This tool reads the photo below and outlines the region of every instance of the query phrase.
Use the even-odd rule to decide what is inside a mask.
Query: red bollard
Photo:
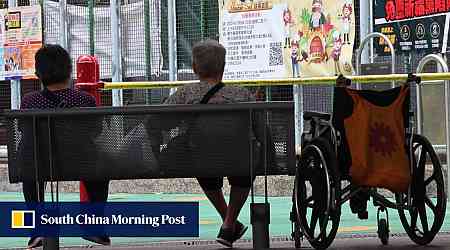
[[[98,90],[101,86],[101,83],[99,79],[99,65],[97,59],[93,56],[87,55],[83,55],[78,58],[77,63],[77,80],[75,86],[79,89],[84,91],[90,94],[95,97],[97,106],[101,105],[100,94]]]
[[[93,96],[95,98],[97,107],[101,105],[100,94],[98,89],[102,87],[102,84],[99,79],[99,65],[97,59],[93,56],[87,55],[83,55],[78,58],[76,66],[77,74],[77,80],[75,86],[76,88],[86,92]],[[80,180],[80,202],[86,202],[90,200],[84,182]]]

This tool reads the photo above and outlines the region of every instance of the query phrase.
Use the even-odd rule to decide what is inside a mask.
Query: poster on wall
[[[220,18],[219,22],[220,42],[227,48],[227,53],[224,79],[256,79],[322,76],[328,76],[338,74],[353,74],[352,63],[353,45],[355,34],[355,18],[353,0],[308,0],[304,1],[288,0],[219,0]]]
[[[0,48],[0,61],[0,80],[21,79],[35,79],[34,58],[36,52],[42,45],[42,33],[41,10],[40,6],[25,6],[6,9],[0,12],[0,39],[2,45]]]
[[[450,1],[436,0],[373,0],[373,19],[374,31],[385,34],[393,44],[396,53],[409,53],[414,52],[437,53],[445,53],[447,49],[450,11]],[[382,55],[388,55],[390,50],[386,42],[382,39],[376,38],[374,44],[377,54]]]

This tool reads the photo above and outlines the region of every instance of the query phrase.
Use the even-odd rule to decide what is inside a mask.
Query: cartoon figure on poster
[[[310,27],[312,31],[322,31],[323,26],[326,21],[326,18],[322,11],[322,0],[313,0],[312,7],[312,14],[310,20]]]
[[[298,46],[299,62],[308,62],[308,58],[309,56],[307,52],[306,52],[308,49],[308,40],[307,38],[302,31],[298,31],[297,36],[295,37],[297,37],[296,41],[298,41]]]
[[[293,75],[292,76],[293,78],[300,77],[300,73],[299,66],[300,56],[299,45],[297,41],[293,41],[291,45],[291,59]]]
[[[293,20],[291,12],[289,8],[286,8],[283,12],[283,17],[284,31],[285,41],[284,48],[288,48],[287,47],[291,48],[291,27],[293,23]]]
[[[333,46],[331,54],[331,56],[333,59],[334,63],[335,75],[341,74],[342,72],[340,68],[340,57],[342,49],[343,44],[340,33],[338,31],[334,31],[333,34]]]
[[[352,7],[352,3],[347,1],[343,6],[342,9],[342,15],[341,20],[342,18],[343,32],[343,43],[346,44],[351,44],[350,41],[350,37],[349,39],[351,20],[352,12],[353,8]]]
[[[317,63],[321,63],[325,61],[327,57],[326,50],[326,37],[329,30],[329,17],[328,21],[324,13],[322,0],[312,0],[312,12],[309,18],[309,26],[310,30],[309,35],[309,50],[310,62]]]

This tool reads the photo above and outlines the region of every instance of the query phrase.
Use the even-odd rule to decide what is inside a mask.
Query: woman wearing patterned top
[[[35,58],[35,66],[36,74],[44,87],[44,91],[30,93],[24,96],[21,105],[21,109],[40,109],[63,108],[88,107],[95,107],[96,103],[93,97],[83,92],[70,88],[70,79],[72,71],[72,65],[70,56],[66,50],[58,45],[46,45],[37,51]],[[90,201],[95,202],[106,202],[108,194],[108,181],[92,182],[94,181],[84,182]],[[39,196],[43,202],[45,183],[40,183],[39,188],[39,194],[35,182],[23,182],[23,191],[26,203],[39,201]],[[82,238],[104,245],[110,245],[110,239],[106,236],[90,236]],[[28,248],[32,248],[42,246],[44,238],[35,236],[30,239],[28,243]]]
[[[238,221],[237,219],[241,209],[247,199],[252,182],[250,176],[246,177],[227,177],[231,186],[230,197],[230,201],[228,205],[225,201],[222,190],[223,184],[223,178],[197,178],[198,182],[208,198],[222,218],[223,222],[217,237],[218,242],[231,248],[233,242],[241,238],[248,228]],[[217,83],[221,82],[224,70],[226,49],[216,41],[212,40],[208,40],[194,45],[192,53],[194,73],[199,77],[200,83],[189,84],[181,87],[164,102],[167,104],[198,104],[206,93]],[[243,88],[235,86],[224,86],[210,99],[208,103],[217,104],[243,102],[255,101],[255,97],[247,90]]]

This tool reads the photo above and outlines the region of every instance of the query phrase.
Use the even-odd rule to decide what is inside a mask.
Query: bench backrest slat
[[[38,168],[38,179],[43,180],[73,181],[80,180],[170,178],[226,176],[243,176],[250,175],[250,161],[253,161],[253,170],[259,175],[264,174],[265,166],[268,174],[292,174],[295,169],[293,103],[283,103],[274,105],[263,104],[201,105],[206,108],[193,107],[191,111],[184,106],[180,112],[167,112],[167,106],[161,113],[154,109],[137,108],[139,112],[130,107],[126,110],[104,110],[103,114],[96,110],[90,113],[85,110],[78,110],[62,115],[57,111],[44,113],[40,111],[35,113],[28,111],[16,111],[7,113],[8,129],[9,178],[11,183],[36,180],[35,157]],[[177,110],[177,105],[172,105],[172,109]],[[37,150],[36,156],[33,149]]]

